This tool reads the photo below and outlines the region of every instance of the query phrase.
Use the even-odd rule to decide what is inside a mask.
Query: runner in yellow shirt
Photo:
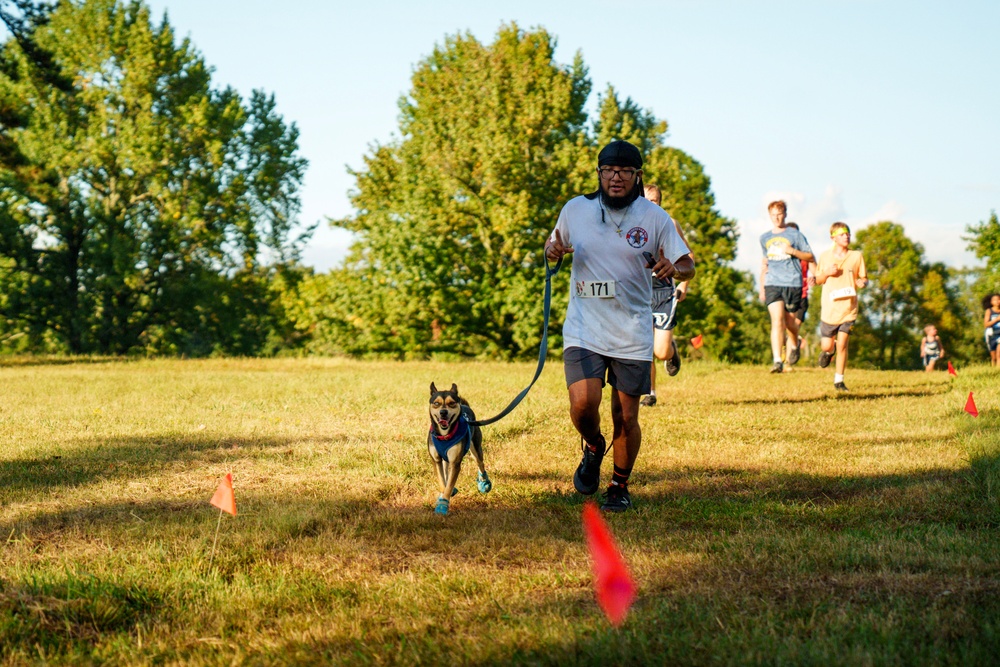
[[[835,350],[837,358],[834,388],[839,391],[847,391],[844,380],[848,354],[849,335],[858,315],[858,304],[857,289],[864,287],[868,282],[864,260],[860,252],[848,250],[851,236],[849,227],[844,222],[836,222],[831,227],[830,233],[834,243],[833,247],[820,256],[816,278],[816,284],[823,285],[821,317],[821,352],[818,363],[821,368],[827,368]]]

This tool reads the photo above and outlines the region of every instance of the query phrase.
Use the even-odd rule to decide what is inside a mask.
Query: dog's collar
[[[463,410],[463,412],[456,421],[455,427],[447,435],[442,437],[438,435],[432,425],[430,429],[430,434],[435,447],[445,460],[447,460],[446,454],[449,449],[460,442],[465,441],[465,446],[466,452],[471,442],[471,430]]]
[[[443,441],[451,441],[456,440],[457,432],[461,429],[463,425],[468,426],[463,414],[460,414],[451,430],[446,434],[442,436],[437,434],[437,432],[433,424],[431,425],[430,430],[435,439]]]

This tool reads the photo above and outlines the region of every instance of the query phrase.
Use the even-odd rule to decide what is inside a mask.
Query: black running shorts
[[[563,360],[567,387],[581,380],[588,379],[600,379],[603,387],[606,382],[622,393],[637,397],[649,393],[651,388],[651,360],[640,361],[610,357],[579,347],[571,347],[564,350]]]
[[[765,306],[778,301],[782,301],[787,312],[794,313],[801,309],[802,303],[802,290],[801,286],[797,287],[781,286],[765,286]]]
[[[829,324],[821,321],[820,333],[822,338],[834,338],[840,331],[849,335],[856,321],[851,321],[838,324]]]

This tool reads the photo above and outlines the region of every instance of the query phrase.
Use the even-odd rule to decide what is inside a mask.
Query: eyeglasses
[[[637,170],[629,168],[623,169],[615,169],[608,167],[598,168],[598,172],[603,180],[612,180],[616,174],[622,181],[629,181],[636,175]]]

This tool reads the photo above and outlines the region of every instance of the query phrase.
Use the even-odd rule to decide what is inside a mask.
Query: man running
[[[651,387],[649,395],[640,401],[641,405],[649,407],[655,406],[657,401],[656,388],[656,360],[663,361],[665,369],[669,376],[676,376],[680,369],[681,359],[673,337],[673,330],[676,324],[678,304],[686,298],[689,282],[685,281],[675,286],[673,279],[669,278],[665,279],[654,278],[652,303],[654,334],[654,362],[651,366]],[[644,188],[645,197],[654,204],[661,205],[662,195],[660,188],[653,183]],[[688,243],[675,219],[674,224],[681,239]]]
[[[792,366],[799,360],[798,329],[794,314],[800,309],[802,298],[802,280],[801,261],[812,262],[814,257],[807,240],[798,230],[788,227],[785,222],[787,207],[784,201],[778,200],[770,203],[767,207],[773,228],[759,238],[764,256],[762,262],[759,297],[769,311],[771,323],[771,343],[773,359],[772,373],[783,372],[783,349],[788,332],[788,347],[787,362]]]
[[[598,153],[598,191],[573,198],[562,208],[555,228],[544,246],[547,260],[556,261],[573,252],[570,296],[563,329],[565,373],[569,396],[571,421],[582,438],[582,459],[574,475],[575,490],[589,496],[600,487],[600,467],[608,446],[601,431],[600,407],[604,382],[610,383],[614,472],[602,505],[604,511],[625,511],[633,505],[627,485],[642,442],[638,417],[640,396],[649,392],[653,350],[652,276],[687,282],[694,276],[694,260],[667,212],[643,197],[641,152],[632,144],[617,139]]]

